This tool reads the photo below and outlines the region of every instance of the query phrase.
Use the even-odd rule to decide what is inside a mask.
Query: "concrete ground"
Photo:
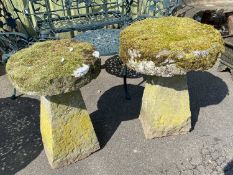
[[[103,68],[98,78],[82,88],[82,93],[87,107],[92,119],[101,146],[101,150],[93,154],[89,157],[76,163],[60,169],[52,170],[49,165],[46,156],[44,152],[39,129],[39,98],[23,95],[16,100],[12,101],[9,97],[12,91],[12,87],[7,78],[4,71],[4,67],[0,65],[0,175],[9,175],[13,174],[22,175],[131,175],[176,175],[180,174],[185,175],[213,175],[218,174],[233,175],[233,82],[229,73],[225,72],[220,73],[216,71],[216,67],[207,72],[193,72],[188,74],[188,81],[190,96],[192,116],[192,124],[194,128],[191,132],[185,135],[173,136],[150,140],[145,139],[141,125],[138,118],[143,90],[142,78],[129,79],[129,88],[132,99],[128,101],[124,99],[124,93],[122,83],[122,79],[107,73],[104,67],[112,67],[104,65],[106,58],[103,58]]]

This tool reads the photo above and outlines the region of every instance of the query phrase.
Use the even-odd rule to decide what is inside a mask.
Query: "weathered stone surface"
[[[8,75],[8,77],[12,83],[18,90],[22,92],[31,95],[48,96],[64,93],[70,92],[78,89],[88,83],[99,74],[100,70],[100,59],[95,57],[99,55],[95,50],[94,46],[88,43],[75,41],[66,39],[62,40],[58,40],[48,41],[36,43],[29,48],[23,49],[12,55],[7,64],[6,68]]]
[[[123,30],[120,35],[120,57],[129,67],[140,73],[148,75],[153,75],[165,77],[170,77],[184,74],[189,71],[194,70],[205,70],[211,68],[215,63],[218,57],[224,50],[223,40],[220,33],[210,25],[202,24],[192,19],[188,18],[168,17],[153,19],[147,19],[140,21],[134,23]]]
[[[88,113],[81,95],[81,91],[74,91],[66,94],[53,96],[49,97],[41,97],[41,131],[44,148],[50,164],[52,168],[58,168],[82,159],[88,156],[99,149],[99,144]]]
[[[171,78],[151,77],[146,83],[142,101],[142,105],[139,119],[141,121],[145,136],[147,139],[151,139],[155,137],[160,137],[172,135],[184,134],[190,131],[191,125],[191,117],[189,97],[188,89],[187,84],[187,80],[186,76],[175,76]]]

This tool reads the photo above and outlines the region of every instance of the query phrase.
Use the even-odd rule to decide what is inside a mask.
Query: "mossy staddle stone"
[[[54,40],[36,43],[30,47],[19,51],[10,58],[7,64],[6,70],[9,78],[15,87],[20,91],[27,94],[32,95],[50,96],[69,92],[78,89],[83,86],[89,82],[99,74],[100,70],[100,60],[94,56],[95,48],[89,43],[70,40],[65,39],[63,40]]]
[[[190,18],[168,17],[153,19],[147,19],[134,23],[122,31],[120,37],[120,57],[129,67],[144,74],[166,77],[171,77],[175,75],[184,74],[189,71],[194,70],[206,70],[212,67],[215,63],[220,53],[224,52],[224,43],[220,33],[210,25],[202,24]]]

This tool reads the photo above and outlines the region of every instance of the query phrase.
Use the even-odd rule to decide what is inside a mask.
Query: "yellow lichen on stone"
[[[146,138],[162,137],[164,136],[181,134],[186,133],[190,130],[191,124],[191,116],[189,98],[188,90],[186,82],[186,76],[177,76],[172,78],[162,78],[154,77],[146,83],[142,101],[142,105],[140,115],[140,120],[142,124]]]
[[[79,152],[81,153],[80,147],[82,147],[83,151],[87,151],[92,147],[93,131],[94,130],[88,113],[86,110],[80,110],[80,112],[72,114],[71,116],[67,116],[68,120],[66,121],[63,120],[63,117],[56,119],[59,120],[55,122],[53,127],[54,143],[54,148],[53,152],[55,159],[59,159],[63,158],[70,153],[71,149],[74,152]]]
[[[65,94],[62,94],[57,96],[47,97],[41,97],[41,128],[42,140],[44,145],[45,151],[52,168],[57,168],[74,162],[82,159],[88,156],[92,153],[99,149],[99,144],[93,127],[91,121],[90,117],[87,111],[83,100],[80,91],[76,91]]]
[[[49,113],[50,110],[47,108],[50,106],[46,105],[46,100],[41,99],[40,114],[40,129],[42,137],[43,142],[46,146],[46,151],[50,153],[52,155],[49,157],[52,157],[53,151],[53,145],[52,128],[52,124],[51,115]],[[44,98],[43,96],[42,98]]]
[[[224,51],[224,43],[220,33],[210,25],[202,24],[190,18],[168,17],[162,17],[164,18],[152,19],[147,19],[133,23],[133,24],[127,27],[121,32],[120,39],[120,57],[126,64],[133,60],[137,62],[144,61],[151,61],[158,67],[171,64],[175,64],[179,68],[186,71],[195,70],[205,70],[211,68],[217,60],[218,55]]]

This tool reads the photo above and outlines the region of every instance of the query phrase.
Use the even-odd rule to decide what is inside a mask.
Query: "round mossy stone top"
[[[83,86],[89,82],[99,74],[100,70],[100,60],[98,57],[98,52],[96,52],[94,46],[86,42],[82,42],[66,39],[60,40],[53,40],[42,42],[35,43],[35,44],[28,48],[23,49],[11,56],[7,64],[6,68],[8,76],[13,85],[20,91],[27,94],[32,95],[49,96],[56,95],[76,90]]]
[[[206,70],[212,67],[215,63],[218,57],[224,50],[224,43],[220,33],[210,25],[202,24],[190,18],[168,17],[154,19],[152,18],[143,20],[134,23],[123,30],[120,35],[120,56],[124,63],[125,63],[132,69],[143,74],[160,76],[165,77],[171,77],[175,75],[185,74],[187,72],[193,70]]]

